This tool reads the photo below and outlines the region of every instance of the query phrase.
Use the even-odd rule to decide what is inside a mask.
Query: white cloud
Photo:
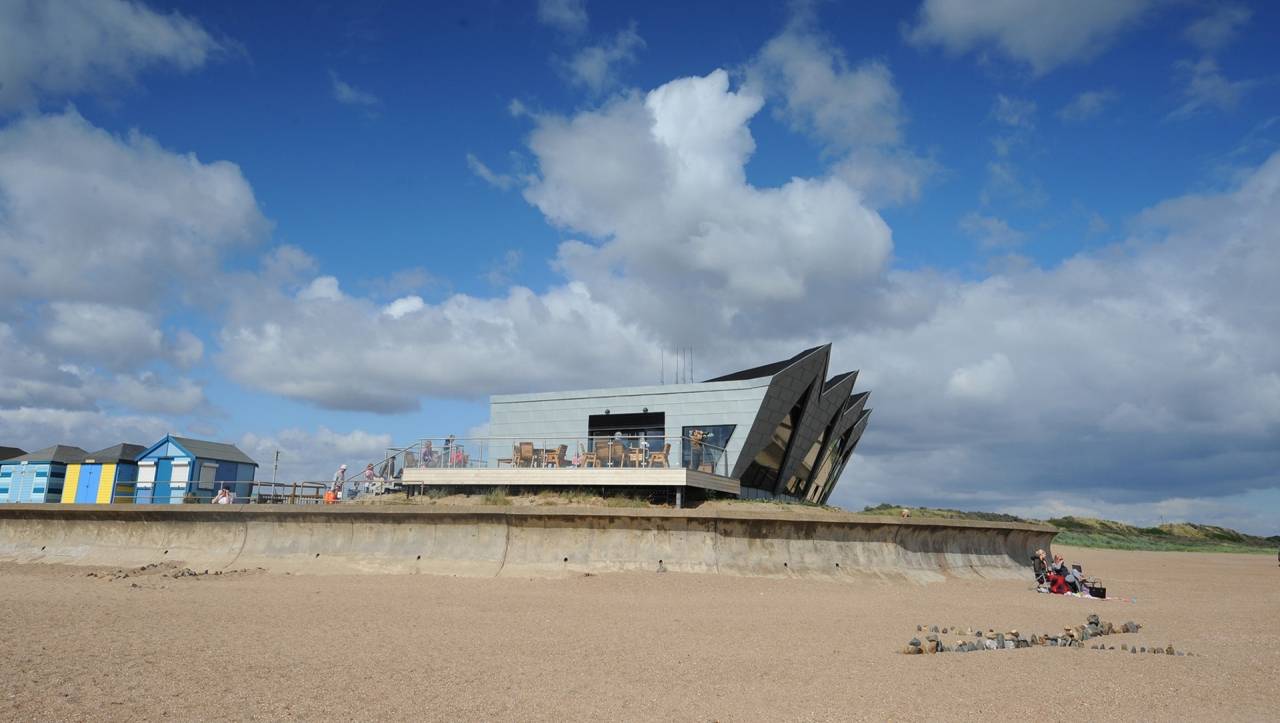
[[[381,101],[378,97],[371,93],[359,89],[340,79],[334,72],[330,70],[331,90],[333,98],[341,104],[362,107],[367,110],[379,105]]]
[[[1136,23],[1153,4],[1152,0],[1076,0],[1072,3],[1053,0],[924,0],[919,10],[915,25],[906,29],[906,38],[916,46],[939,45],[952,54],[957,55],[989,47],[1014,60],[1027,63],[1037,75],[1042,75],[1060,66],[1090,60],[1107,48],[1121,31]]]
[[[51,317],[44,325],[44,337],[49,346],[66,356],[79,359],[87,359],[110,368],[128,368],[160,356],[164,343],[163,335],[149,314],[136,309],[92,303],[52,302],[49,306]]]
[[[222,262],[235,251],[251,248],[270,229],[238,167],[225,162],[205,163],[193,156],[170,152],[136,131],[119,137],[91,126],[72,109],[57,115],[29,115],[0,128],[0,283],[8,302],[0,308],[0,379],[0,432],[27,445],[46,446],[58,440],[91,448],[125,441],[147,443],[164,431],[163,417],[191,414],[208,406],[201,384],[173,373],[200,363],[204,342],[188,328],[171,328],[171,315],[192,316],[216,307],[236,275],[225,270]],[[297,259],[285,248],[263,263],[275,281],[297,272]]]
[[[540,23],[570,34],[579,34],[586,31],[589,23],[589,19],[584,0],[538,0],[537,16]]]
[[[174,292],[189,299],[204,293],[198,284],[177,284],[172,274],[154,272],[158,269],[218,269],[222,254],[252,245],[270,229],[237,165],[222,161],[204,164],[193,155],[172,153],[136,131],[120,138],[92,126],[73,110],[61,114],[22,118],[0,129],[0,286],[9,298],[93,302],[149,308],[160,298]]]
[[[313,431],[296,428],[288,428],[269,435],[244,434],[237,445],[260,464],[257,477],[259,481],[270,481],[275,453],[280,452],[277,480],[281,482],[316,481],[330,481],[340,464],[348,464],[349,474],[355,475],[367,463],[380,463],[386,456],[386,451],[393,441],[389,435],[357,430],[341,433],[322,426]]]
[[[196,22],[176,13],[161,15],[136,2],[121,0],[39,0],[31,3],[19,0],[0,3],[0,114],[35,107],[41,97],[63,97],[84,91],[103,91],[115,84],[130,84],[145,67],[170,66],[184,71],[201,67],[223,47]]]
[[[1110,89],[1099,89],[1080,92],[1057,113],[1058,117],[1064,121],[1071,122],[1079,122],[1093,118],[1100,114],[1105,107],[1117,98],[1116,92]]]
[[[618,32],[612,40],[602,44],[583,48],[562,65],[572,84],[584,87],[593,93],[599,94],[618,84],[617,69],[621,64],[634,62],[636,52],[645,47],[645,43],[633,25]]]
[[[974,211],[961,218],[959,225],[960,229],[968,235],[978,241],[981,247],[985,249],[1006,248],[1017,246],[1025,240],[1025,234],[1009,226],[1006,221],[997,217],[980,215]]]
[[[383,309],[382,313],[394,319],[399,319],[407,315],[420,311],[425,308],[425,304],[422,298],[416,295],[411,295],[396,299]]]
[[[233,379],[261,389],[328,408],[392,412],[418,410],[421,396],[472,397],[503,391],[580,384],[584,376],[634,369],[651,355],[656,369],[657,356],[630,320],[593,301],[582,286],[573,284],[538,295],[516,286],[504,297],[488,299],[459,295],[396,317],[366,298],[348,297],[333,301],[292,303],[289,297],[262,293],[237,299],[220,337],[219,363]]]
[[[203,358],[204,350],[204,345],[201,339],[187,330],[179,330],[170,340],[168,344],[170,357],[175,365],[183,369],[187,369],[195,365]]]
[[[997,402],[1005,400],[1015,383],[1014,370],[1009,358],[1002,353],[997,352],[988,358],[976,363],[956,369],[950,376],[946,388],[947,396],[971,402]]]
[[[1213,52],[1229,44],[1243,26],[1249,22],[1252,17],[1252,10],[1244,6],[1229,4],[1223,4],[1215,8],[1212,12],[1189,25],[1184,32],[1185,38],[1205,52]]]
[[[639,380],[656,376],[663,339],[705,339],[706,351],[737,346],[717,329],[787,328],[798,310],[812,311],[807,300],[814,293],[849,293],[860,282],[876,279],[893,247],[887,225],[844,180],[796,178],[777,188],[756,188],[745,181],[745,165],[756,146],[747,125],[763,104],[758,96],[730,90],[727,73],[719,70],[705,77],[675,80],[644,96],[628,95],[571,117],[539,116],[529,141],[539,172],[524,194],[554,223],[593,236],[598,242],[566,241],[554,262],[567,281],[540,294],[515,286],[503,297],[485,299],[459,294],[395,318],[371,299],[343,294],[335,277],[299,281],[300,292],[251,283],[233,297],[231,314],[221,333],[219,363],[232,378],[247,385],[328,407],[385,411],[415,410],[422,395],[469,397],[508,390],[582,385],[582,379]],[[826,323],[826,314],[810,314],[813,324]]]
[[[780,114],[794,129],[811,135],[823,143],[830,155],[842,156],[835,172],[877,202],[894,202],[916,199],[923,181],[936,170],[934,163],[911,152],[903,146],[904,111],[889,68],[881,61],[868,61],[853,66],[817,27],[817,20],[808,9],[801,9],[782,32],[769,40],[747,69],[747,91],[781,100]]]
[[[1243,95],[1258,83],[1254,80],[1231,80],[1224,75],[1215,59],[1211,57],[1204,57],[1197,61],[1181,61],[1175,66],[1186,81],[1182,91],[1183,103],[1168,116],[1173,119],[1183,119],[1213,109],[1224,111],[1232,111],[1237,107]]]
[[[1142,213],[1133,226],[1137,235],[1118,245],[1078,255],[1054,267],[1013,270],[970,281],[899,272],[889,277],[893,295],[928,296],[927,311],[909,323],[857,329],[835,341],[838,368],[861,366],[860,384],[873,391],[875,415],[836,501],[914,499],[979,508],[1038,507],[1053,499],[1088,499],[1121,506],[1178,497],[1209,498],[1280,487],[1280,446],[1280,342],[1269,330],[1280,327],[1280,302],[1269,281],[1280,271],[1280,247],[1273,242],[1280,219],[1280,153],[1225,192],[1172,199]]]
[[[314,279],[297,293],[297,299],[304,302],[319,301],[339,301],[344,298],[339,286],[338,278],[331,276],[321,276]]]
[[[168,430],[168,424],[159,417],[113,414],[89,410],[72,410],[50,407],[25,406],[4,410],[0,417],[0,437],[5,443],[31,451],[56,444],[69,444],[93,451],[123,442],[146,445],[160,439]]]
[[[157,373],[145,372],[136,376],[118,375],[102,385],[98,394],[103,401],[110,401],[136,411],[169,415],[181,415],[190,414],[206,406],[207,402],[203,388],[193,380],[182,378],[171,384],[165,382]]]

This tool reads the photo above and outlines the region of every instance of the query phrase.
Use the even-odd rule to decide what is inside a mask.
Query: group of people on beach
[[[1089,587],[1080,567],[1069,565],[1060,554],[1054,554],[1051,560],[1044,549],[1037,549],[1032,560],[1038,591],[1056,594],[1072,593],[1082,595],[1091,595]]]

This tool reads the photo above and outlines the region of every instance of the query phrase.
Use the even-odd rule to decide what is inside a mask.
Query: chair
[[[563,464],[563,457],[564,453],[567,449],[567,445],[562,445],[557,449],[552,449],[548,448],[543,451],[543,466],[550,468],[560,468]]]
[[[581,467],[585,468],[589,467],[600,468],[600,462],[597,451],[586,451],[582,443],[578,444],[579,455],[581,459]]]
[[[521,467],[532,467],[534,462],[534,450],[532,442],[519,442],[516,460],[516,466]]]
[[[671,447],[671,443],[666,443],[661,452],[650,452],[648,466],[651,467],[658,467],[669,468],[669,456]]]
[[[609,466],[622,466],[624,462],[625,449],[625,445],[618,441],[611,441],[608,443],[609,457]]]

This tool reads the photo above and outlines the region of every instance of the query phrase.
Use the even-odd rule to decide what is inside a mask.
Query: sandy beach
[[[137,572],[55,565],[0,564],[0,678],[4,680],[0,719],[189,719],[848,720],[979,719],[994,716],[1045,719],[1272,720],[1280,703],[1280,572],[1274,556],[1058,549],[1128,601],[1093,601],[1036,594],[1027,582],[954,580],[928,585],[870,580],[860,583],[652,573],[540,579],[415,576],[288,576],[253,570],[215,576],[173,577],[176,567]],[[924,656],[898,654],[919,624],[1057,633],[1093,612],[1115,623],[1131,620],[1144,624],[1141,633],[1102,638],[1114,651],[1049,648]],[[1121,643],[1189,651],[1193,658],[1120,652]]]

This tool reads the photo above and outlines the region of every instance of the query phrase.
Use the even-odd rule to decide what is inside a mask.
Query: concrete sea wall
[[[873,577],[929,582],[951,577],[1030,578],[1029,557],[1038,546],[1048,549],[1056,529],[1035,525],[879,517],[803,510],[697,510],[515,507],[207,506],[0,505],[0,561],[129,567],[170,560],[200,571],[260,567],[275,572],[326,574],[360,573],[549,576],[587,572],[654,571],[862,579]]]

